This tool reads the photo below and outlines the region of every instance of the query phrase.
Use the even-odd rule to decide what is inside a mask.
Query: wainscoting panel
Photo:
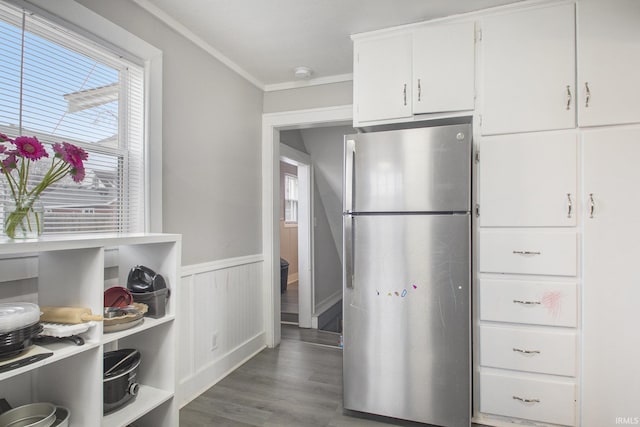
[[[250,358],[266,346],[263,318],[262,255],[256,255],[191,266],[182,267],[178,316],[180,332],[178,340],[179,348],[179,361],[178,372],[180,380],[178,391],[179,405],[183,406],[220,380],[238,366]]]

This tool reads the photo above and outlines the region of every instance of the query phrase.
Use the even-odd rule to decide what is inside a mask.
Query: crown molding
[[[263,90],[266,92],[284,90],[312,86],[351,81],[353,80],[353,73],[345,74],[322,77],[306,80],[293,81],[271,84],[264,84]]]
[[[237,64],[209,44],[167,13],[153,4],[148,0],[130,0],[141,7],[171,28],[201,48],[221,62],[233,71],[248,81],[261,90],[265,90],[265,84],[249,73]]]

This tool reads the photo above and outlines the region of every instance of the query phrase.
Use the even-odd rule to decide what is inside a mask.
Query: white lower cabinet
[[[572,331],[531,330],[521,327],[507,327],[482,325],[480,329],[480,364],[484,366],[530,372],[567,376],[576,376],[576,333]]]
[[[573,282],[537,281],[510,279],[493,280],[489,279],[479,279],[480,303],[479,318],[483,321],[503,322],[523,324],[571,327],[577,327],[577,284]]]
[[[640,172],[638,161],[640,157],[640,126],[585,131],[583,135],[584,189],[586,198],[584,227],[583,330],[582,405],[582,427],[593,427],[640,423],[640,309],[640,271],[638,264],[640,257],[640,199],[637,195]]]
[[[480,373],[480,408],[482,412],[486,413],[569,426],[576,425],[576,386],[574,381],[549,377],[531,377],[508,373]]]
[[[575,276],[577,269],[577,236],[575,231],[534,231],[523,229],[492,229],[480,231],[479,254],[479,271],[483,273],[501,273],[534,274],[562,276]]]
[[[544,423],[572,426],[577,425],[577,390],[579,340],[578,335],[579,304],[578,267],[578,235],[574,228],[481,227],[479,233],[478,302],[478,345],[476,354],[478,366],[478,412],[476,421],[481,424],[492,425]]]
[[[177,346],[176,310],[178,305],[178,285],[180,262],[180,236],[164,234],[45,236],[35,241],[14,242],[0,238],[0,302],[15,301],[32,302],[44,306],[88,307],[94,313],[103,313],[103,294],[105,289],[116,285],[125,286],[129,270],[137,264],[148,266],[164,277],[171,292],[166,307],[166,314],[158,319],[146,317],[142,323],[130,329],[107,333],[100,322],[83,334],[84,345],[76,345],[66,342],[50,344],[38,344],[30,349],[53,354],[35,363],[0,373],[0,395],[14,407],[35,402],[48,402],[69,408],[71,427],[101,426],[106,427],[174,427],[178,427],[178,403],[176,398],[177,372],[176,368]],[[142,355],[136,378],[139,387],[136,399],[107,414],[103,415],[103,356],[108,351],[135,347]]]

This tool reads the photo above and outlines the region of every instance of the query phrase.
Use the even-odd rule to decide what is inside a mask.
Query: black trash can
[[[287,287],[288,275],[288,270],[289,264],[285,259],[281,258],[280,257],[281,278],[281,293],[287,292],[286,291]]]

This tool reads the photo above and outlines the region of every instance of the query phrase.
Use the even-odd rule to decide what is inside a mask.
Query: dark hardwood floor
[[[264,350],[183,408],[180,412],[180,427],[231,426],[237,427],[250,426],[280,427],[287,426],[305,427],[310,426],[345,427],[425,426],[391,419],[361,418],[361,414],[344,414],[342,404],[342,351],[337,345],[339,334],[328,332],[300,329],[291,325],[282,325],[282,342],[277,348]]]

